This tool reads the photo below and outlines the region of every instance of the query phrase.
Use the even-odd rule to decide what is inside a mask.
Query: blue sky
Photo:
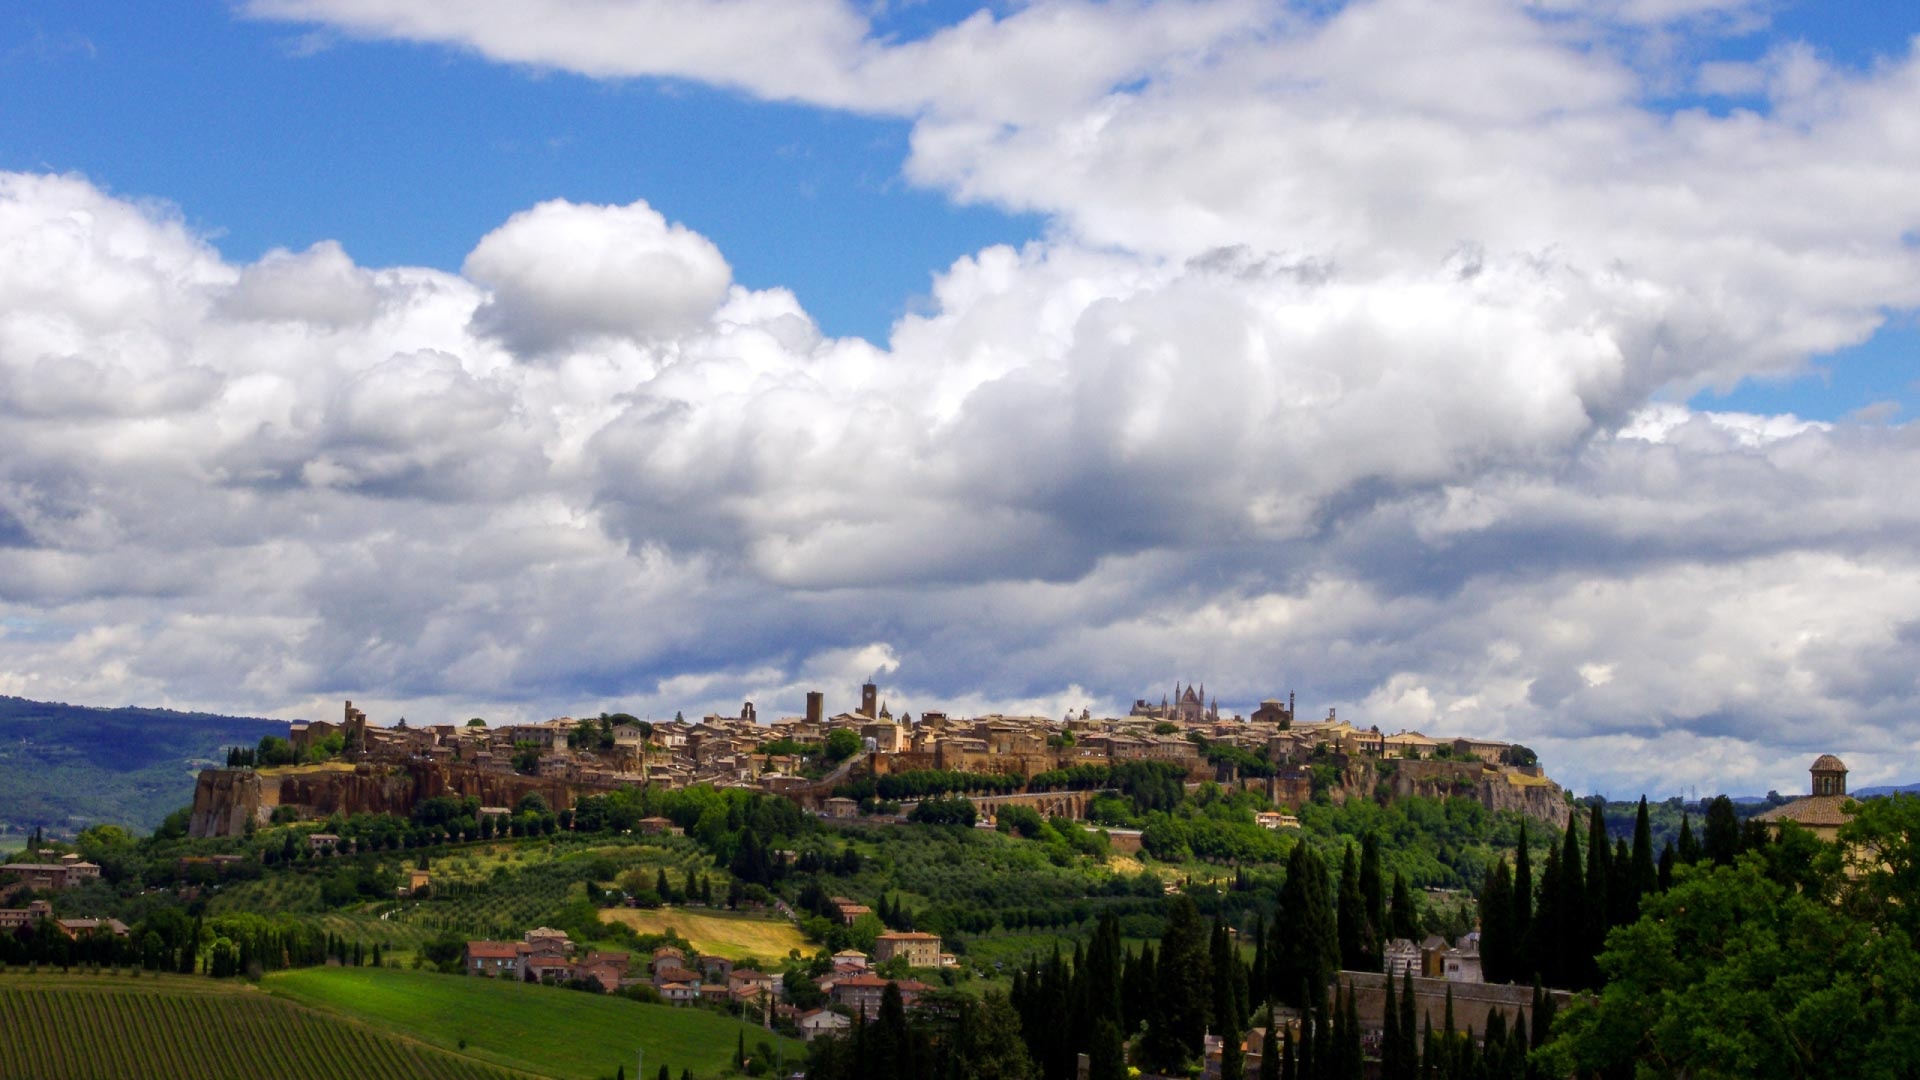
[[[955,203],[901,179],[909,122],[756,100],[680,80],[598,81],[567,73],[501,66],[442,47],[349,40],[339,35],[235,17],[221,3],[10,3],[0,14],[0,99],[0,168],[78,172],[121,195],[171,200],[231,258],[250,261],[273,247],[296,249],[333,238],[362,264],[457,267],[479,237],[516,211],[548,198],[621,204],[638,198],[719,242],[743,284],[793,288],[826,332],[884,342],[891,323],[924,296],[933,274],[959,257],[995,243],[1022,244],[1039,233],[1039,219]],[[941,18],[939,6],[909,8],[888,29],[911,38]]]
[[[910,121],[753,99],[679,79],[594,80],[563,71],[502,65],[447,47],[359,40],[333,31],[239,17],[221,3],[91,5],[56,1],[11,4],[0,16],[7,51],[0,61],[0,168],[76,171],[120,195],[170,200],[232,259],[334,239],[367,266],[419,264],[455,271],[478,237],[514,211],[546,198],[617,204],[639,198],[720,243],[742,284],[792,288],[825,332],[883,343],[896,318],[922,307],[930,278],[955,259],[993,244],[1022,244],[1041,234],[1043,217],[958,202],[903,178]],[[1888,401],[1910,416],[1920,398],[1920,342],[1909,319],[1896,314],[1870,342],[1821,356],[1803,377],[1753,379],[1691,397],[1697,407],[1835,420]],[[1920,25],[1902,4],[1784,5],[1772,9],[1767,29],[1713,37],[1699,46],[1702,58],[1751,60],[1783,40],[1804,40],[1842,64],[1870,68]],[[975,5],[951,2],[905,5],[873,24],[878,37],[916,40],[970,12]],[[1678,93],[1655,103],[1662,109],[1733,106]]]
[[[329,715],[349,696],[380,719],[731,710],[749,698],[771,717],[877,677],[896,710],[1117,711],[1177,680],[1204,682],[1230,712],[1275,695],[1382,726],[1523,740],[1581,789],[1796,791],[1814,754],[1840,752],[1860,783],[1903,781],[1920,734],[1920,362],[1920,65],[1909,6],[1658,0],[1556,5],[1521,0],[862,2],[827,0],[53,2],[25,0],[0,9],[0,455],[0,694],[288,716]]]

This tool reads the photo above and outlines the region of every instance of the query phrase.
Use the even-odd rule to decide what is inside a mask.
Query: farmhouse
[[[891,932],[877,935],[875,939],[875,957],[882,965],[897,956],[904,956],[911,967],[937,967],[940,963],[941,938],[937,935],[919,932]]]

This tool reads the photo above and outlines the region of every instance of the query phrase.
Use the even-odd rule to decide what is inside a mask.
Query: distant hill
[[[224,747],[255,744],[264,734],[286,735],[286,722],[147,708],[94,708],[0,696],[0,830],[24,831],[39,826],[54,834],[67,835],[98,822],[111,822],[150,831],[168,814],[191,803],[196,771],[224,761]]]
[[[1920,782],[1900,786],[1888,785],[1881,785],[1860,789],[1850,793],[1861,798],[1896,794],[1920,794]]]

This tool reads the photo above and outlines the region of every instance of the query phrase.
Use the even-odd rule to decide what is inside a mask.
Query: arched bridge
[[[1001,808],[1016,805],[1031,807],[1044,818],[1063,817],[1078,821],[1085,820],[1088,807],[1096,795],[1113,793],[1111,788],[1088,790],[972,796],[968,797],[983,820],[994,823]]]

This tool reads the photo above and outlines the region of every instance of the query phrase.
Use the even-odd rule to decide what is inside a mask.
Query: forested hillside
[[[148,830],[191,801],[196,770],[222,762],[227,745],[254,745],[263,734],[285,734],[285,722],[148,708],[94,708],[0,696],[0,831],[24,832],[40,826],[50,834],[70,835],[95,822],[111,822]]]

